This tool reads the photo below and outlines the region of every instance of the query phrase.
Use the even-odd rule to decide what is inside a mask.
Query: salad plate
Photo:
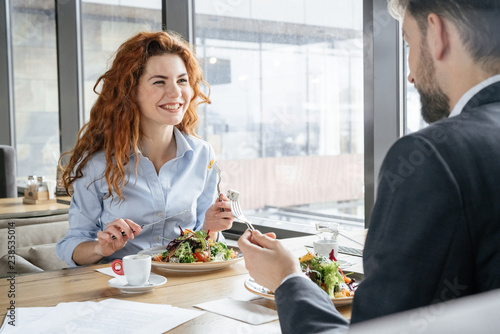
[[[149,281],[147,284],[136,286],[132,286],[128,284],[125,277],[117,277],[113,278],[108,281],[108,285],[112,287],[120,289],[124,293],[142,293],[150,291],[156,287],[165,284],[168,278],[152,273],[150,275]]]
[[[238,251],[238,257],[225,261],[200,262],[186,263],[176,263],[157,261],[152,261],[152,266],[159,270],[166,271],[183,273],[198,272],[205,272],[217,270],[225,268],[243,260],[242,254]],[[152,256],[159,253],[159,252],[164,251],[166,246],[158,246],[152,248],[141,251],[137,254],[146,254]],[[237,251],[239,250],[235,247],[230,247]]]
[[[255,282],[255,280],[250,277],[244,283],[245,288],[252,293],[268,299],[274,300],[274,295],[271,291]],[[352,297],[334,298],[331,299],[333,303],[336,307],[344,306],[352,304],[353,299],[354,297],[350,296]]]

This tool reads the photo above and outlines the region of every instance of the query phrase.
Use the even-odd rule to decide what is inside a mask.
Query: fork
[[[217,189],[218,197],[219,201],[222,201],[222,195],[220,190],[221,176],[222,171],[221,170],[217,163],[218,162],[214,162],[212,166],[212,167],[216,172],[218,176]],[[220,208],[220,211],[223,212],[225,211],[224,208]]]
[[[239,196],[239,192],[230,189],[229,188],[227,197],[230,199],[231,209],[232,212],[237,219],[245,223],[250,231],[254,231],[255,229],[251,223],[246,217],[243,213],[240,204],[238,200]]]

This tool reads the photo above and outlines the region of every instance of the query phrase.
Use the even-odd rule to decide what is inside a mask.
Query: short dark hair
[[[500,73],[500,0],[389,0],[388,8],[391,15],[399,19],[402,19],[406,11],[416,20],[422,33],[427,33],[427,18],[430,13],[434,13],[442,17],[449,19],[457,28],[459,32],[463,43],[475,62],[479,64],[483,69],[489,73]]]

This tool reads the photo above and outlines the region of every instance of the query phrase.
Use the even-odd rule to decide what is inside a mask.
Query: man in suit
[[[408,47],[410,72],[408,79],[420,91],[423,119],[432,124],[425,129],[399,139],[388,152],[381,167],[378,191],[364,250],[364,279],[355,293],[351,324],[390,314],[495,289],[500,287],[500,35],[500,0],[389,0],[391,14],[402,20],[403,35]],[[248,231],[238,240],[250,275],[259,283],[274,291],[283,333],[345,332],[348,324],[335,309],[325,293],[301,274],[298,262],[278,241],[267,235]]]

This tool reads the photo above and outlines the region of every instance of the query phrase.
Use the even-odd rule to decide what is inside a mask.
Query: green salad
[[[321,255],[316,255],[310,252],[307,253],[307,254],[299,258],[302,271],[305,272],[308,277],[320,287],[327,292],[330,298],[341,298],[353,296],[356,286],[354,279],[347,277],[339,267],[340,263],[333,256],[333,251],[331,255],[332,259],[326,257]]]
[[[218,261],[226,261],[237,257],[238,253],[233,250],[228,248],[226,244],[222,242],[216,242],[211,239],[206,231],[202,230],[198,231],[194,231],[187,229],[183,230],[179,227],[182,233],[167,245],[166,250],[160,253],[153,255],[152,259],[155,261],[178,263],[209,262]]]

